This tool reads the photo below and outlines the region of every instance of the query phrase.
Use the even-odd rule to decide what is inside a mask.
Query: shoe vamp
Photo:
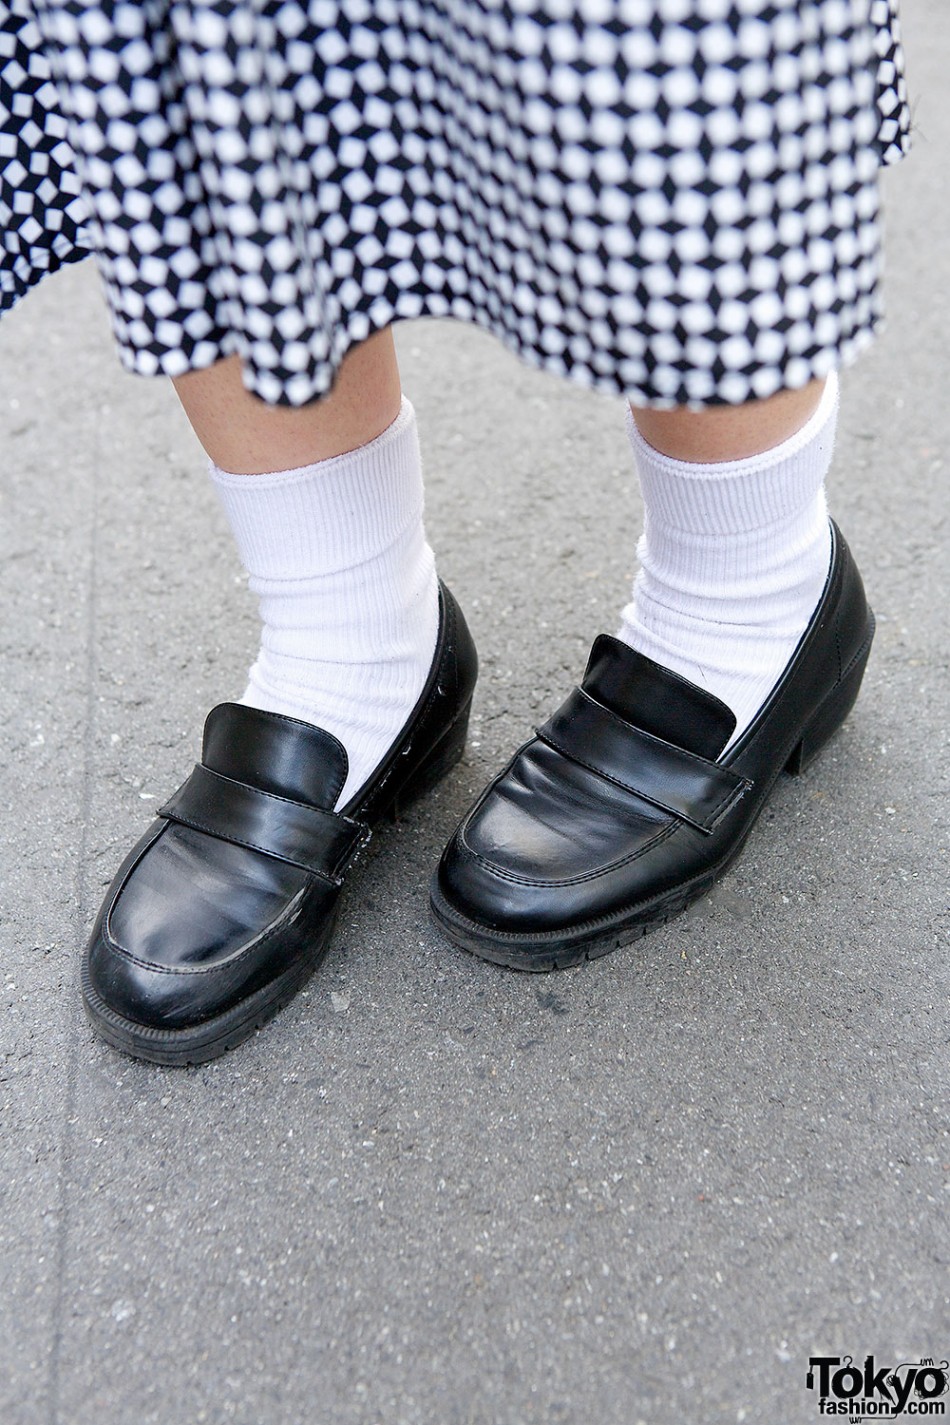
[[[176,967],[203,966],[233,958],[278,925],[288,928],[304,890],[313,886],[313,878],[300,868],[178,825],[169,827],[148,850],[121,891],[109,919],[109,937],[139,961]]]
[[[593,876],[622,860],[637,856],[671,824],[669,814],[579,765],[569,761],[544,744],[535,743],[522,753],[477,810],[463,831],[465,842],[471,851],[509,875],[538,883]]]

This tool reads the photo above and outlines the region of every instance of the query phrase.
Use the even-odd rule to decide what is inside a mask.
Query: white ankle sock
[[[695,464],[669,459],[648,445],[629,416],[628,429],[639,472],[645,507],[645,531],[637,547],[641,566],[617,636],[634,648],[720,698],[737,716],[734,742],[757,713],[788,662],[820,598],[830,564],[830,536],[823,484],[832,457],[838,405],[837,376],[830,376],[817,411],[796,435],[764,454],[729,463]]]
[[[337,806],[345,805],[374,771],[404,725],[430,671],[438,630],[438,589],[434,558],[424,534],[421,462],[414,410],[405,397],[397,420],[372,442],[346,454],[299,469],[260,475],[233,475],[211,466],[212,477],[229,518],[252,590],[258,595],[263,626],[261,646],[242,703],[305,720],[328,730],[342,742],[348,754],[349,772]]]

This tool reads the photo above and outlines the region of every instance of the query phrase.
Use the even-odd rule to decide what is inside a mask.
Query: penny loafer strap
[[[751,786],[750,782],[728,769],[666,742],[633,725],[590,697],[582,688],[575,688],[561,707],[537,732],[542,741],[569,759],[708,834]]]
[[[341,873],[357,846],[369,839],[369,828],[330,811],[300,803],[228,778],[198,763],[189,777],[158,813],[161,817],[296,865],[334,884],[339,884]]]

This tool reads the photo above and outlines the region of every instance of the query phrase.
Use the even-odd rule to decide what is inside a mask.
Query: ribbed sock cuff
[[[211,465],[210,475],[226,510],[242,562],[253,580],[309,578],[340,572],[378,557],[422,518],[424,496],[415,412],[404,396],[398,417],[380,436],[358,449],[305,467],[260,475],[231,474]]]
[[[832,458],[838,407],[838,377],[834,372],[828,379],[818,407],[803,427],[781,444],[755,456],[735,461],[708,464],[680,461],[665,455],[649,445],[636,426],[631,410],[627,407],[627,427],[637,464],[645,506],[651,519],[681,533],[712,537],[765,529],[808,505],[821,485]]]

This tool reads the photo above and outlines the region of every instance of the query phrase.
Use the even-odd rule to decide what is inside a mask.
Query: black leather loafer
[[[670,918],[708,890],[739,853],[781,770],[800,772],[847,716],[859,690],[875,627],[859,574],[840,532],[833,526],[833,554],[829,576],[817,609],[779,683],[745,733],[724,753],[736,723],[724,703],[610,637],[600,636],[594,644],[584,681],[489,787],[462,823],[443,855],[431,892],[435,920],[454,943],[486,959],[519,969],[551,971],[608,953]]]
[[[309,724],[235,704],[217,706],[207,718],[201,761],[121,867],[105,899],[81,966],[82,993],[87,1014],[98,1033],[117,1049],[162,1064],[191,1064],[213,1058],[247,1037],[297,993],[326,953],[345,873],[377,824],[433,785],[462,756],[477,665],[474,644],[454,597],[442,586],[440,634],[429,678],[398,742],[363,791],[337,814],[332,810],[346,776],[346,751],[333,735]]]

